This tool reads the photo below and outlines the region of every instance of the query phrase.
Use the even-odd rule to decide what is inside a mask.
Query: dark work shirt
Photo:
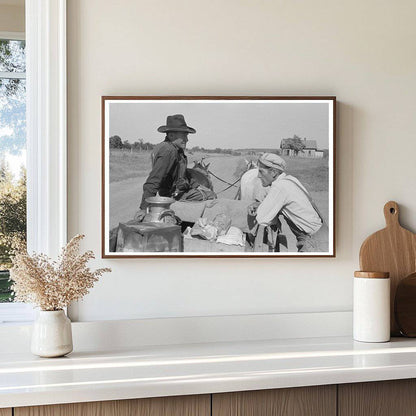
[[[152,169],[146,181],[143,186],[143,194],[140,209],[146,209],[149,204],[144,199],[157,195],[157,191],[160,196],[165,196],[170,197],[177,189],[186,191],[189,186],[185,178],[187,163],[187,159],[182,148],[176,146],[166,139],[165,141],[156,145],[152,153]]]

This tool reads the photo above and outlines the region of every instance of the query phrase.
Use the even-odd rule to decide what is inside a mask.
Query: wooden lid
[[[354,273],[354,277],[359,278],[382,278],[384,279],[389,278],[389,272],[384,272],[374,271],[370,272],[362,271],[355,271]]]

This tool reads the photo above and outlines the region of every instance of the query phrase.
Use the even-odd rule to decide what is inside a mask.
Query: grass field
[[[150,171],[151,167],[150,152],[132,152],[128,150],[116,149],[110,149],[110,183],[117,182],[136,177],[147,176]]]
[[[151,169],[150,151],[134,152],[127,150],[111,149],[110,154],[110,183],[115,182],[119,182],[127,179],[147,177]],[[328,159],[288,158],[284,158],[287,163],[287,172],[300,180],[310,192],[315,192],[328,191]],[[194,161],[205,157],[205,163],[211,163],[210,170],[216,175],[230,182],[234,182],[243,170],[245,156],[236,156],[220,154],[193,153],[188,156],[188,163],[191,168]],[[214,189],[217,193],[221,188],[216,188],[214,183]],[[256,159],[257,157],[250,156],[251,159]]]

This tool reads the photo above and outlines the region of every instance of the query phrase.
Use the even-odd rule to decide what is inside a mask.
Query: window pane
[[[12,302],[8,270],[11,266],[10,254],[13,246],[17,241],[26,240],[26,173],[25,169],[26,125],[26,79],[0,78],[0,302]],[[25,42],[15,41],[0,41],[0,71],[19,72],[25,71],[24,50],[18,45]]]
[[[14,155],[23,154],[26,144],[26,79],[9,79],[0,79],[0,157],[5,158],[9,154]]]
[[[0,39],[0,72],[26,72],[25,41],[21,40],[8,40]]]

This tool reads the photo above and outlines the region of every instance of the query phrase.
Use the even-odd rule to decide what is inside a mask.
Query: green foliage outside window
[[[13,298],[10,288],[9,274],[8,270],[11,266],[11,257],[14,245],[20,240],[26,240],[26,170],[21,166],[20,174],[16,174],[16,165],[13,174],[8,162],[11,156],[21,156],[26,146],[26,86],[25,73],[26,69],[25,42],[21,41],[0,39],[0,70],[3,74],[0,78],[0,302],[10,302]]]
[[[11,259],[13,248],[19,241],[26,241],[26,171],[22,168],[20,178],[16,181],[8,168],[7,164],[3,161],[0,166],[0,302],[8,302],[12,300],[12,295],[10,290],[10,286],[8,270],[11,266]]]

